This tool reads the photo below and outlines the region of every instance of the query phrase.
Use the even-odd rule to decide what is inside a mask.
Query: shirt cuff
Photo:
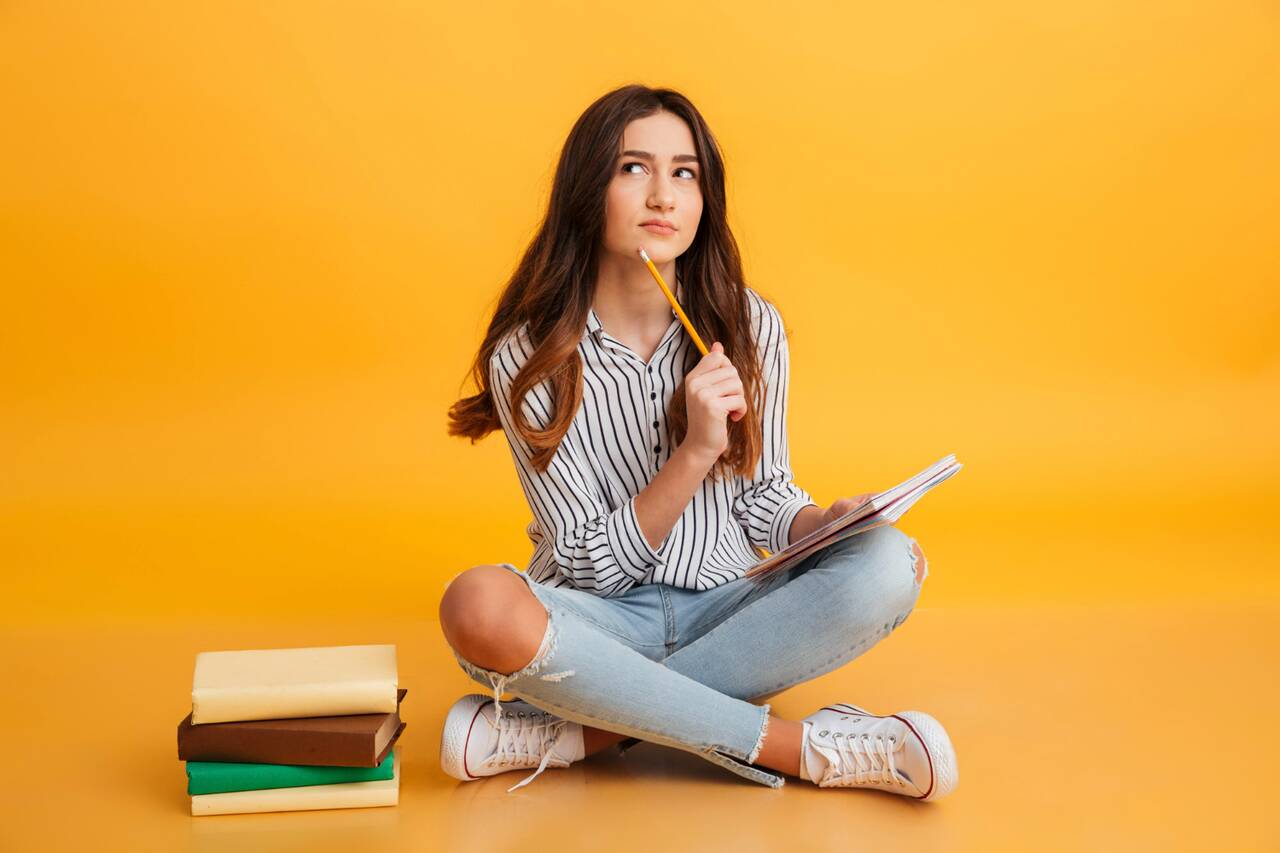
[[[649,543],[641,529],[635,509],[636,496],[633,496],[610,517],[608,524],[608,536],[616,563],[625,573],[635,581],[639,581],[652,569],[665,563],[664,559]],[[658,548],[665,546],[670,532]]]
[[[791,525],[795,518],[804,507],[812,505],[818,506],[809,495],[800,495],[783,503],[778,509],[774,517],[769,533],[769,550],[771,554],[776,554],[790,545],[790,531]]]

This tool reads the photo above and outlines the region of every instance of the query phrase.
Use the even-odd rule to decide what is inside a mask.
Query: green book
[[[377,767],[350,767],[195,761],[185,762],[188,779],[188,791],[191,795],[369,781],[393,779],[393,756],[391,750]]]

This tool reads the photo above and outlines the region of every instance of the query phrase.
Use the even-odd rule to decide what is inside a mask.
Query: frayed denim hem
[[[724,752],[709,749],[699,753],[705,759],[747,779],[772,788],[780,788],[784,786],[785,780],[783,776],[771,773],[745,763],[732,757]]]
[[[760,732],[754,747],[745,760],[750,764],[756,763],[757,758],[766,738],[770,719],[770,705],[766,703],[762,705],[762,722]]]
[[[785,780],[783,776],[769,772],[754,765],[763,746],[768,732],[771,706],[766,703],[761,706],[761,719],[760,730],[754,746],[744,758],[723,748],[709,747],[698,752],[707,760],[726,768],[738,775],[755,782],[773,788],[784,787]]]

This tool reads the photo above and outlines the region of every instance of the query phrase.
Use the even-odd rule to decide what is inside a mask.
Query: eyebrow
[[[650,161],[655,160],[654,155],[649,152],[637,150],[625,150],[620,157],[632,156]],[[688,154],[679,154],[672,157],[673,162],[690,162],[699,163],[698,159],[696,155]]]

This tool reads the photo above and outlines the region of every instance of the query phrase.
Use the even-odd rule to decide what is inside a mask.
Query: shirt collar
[[[587,319],[586,328],[586,334],[594,336],[598,341],[603,327],[593,307],[590,307]]]

